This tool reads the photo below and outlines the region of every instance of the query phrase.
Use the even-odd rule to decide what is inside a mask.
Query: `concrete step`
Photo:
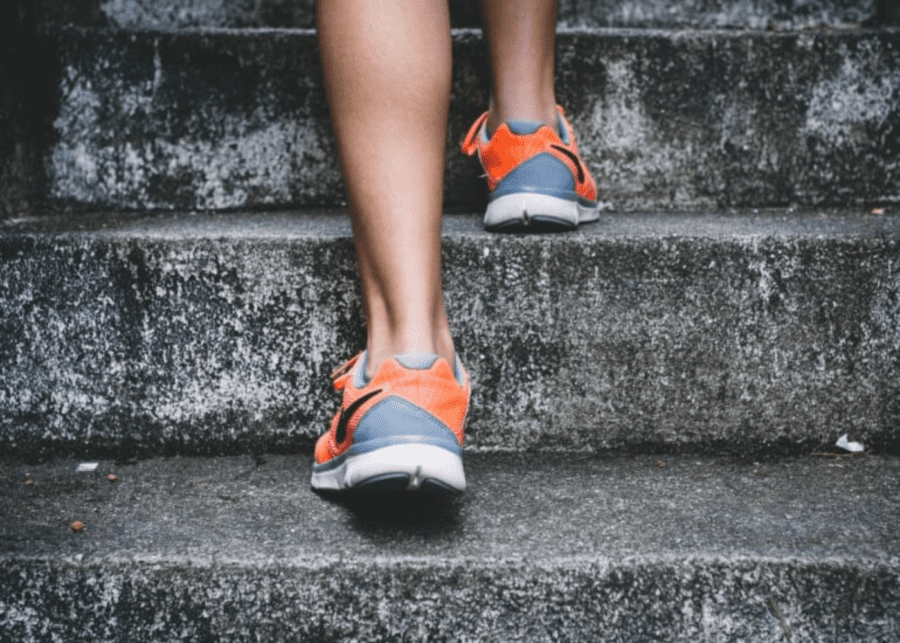
[[[616,214],[570,235],[492,236],[482,231],[480,215],[445,215],[443,238],[446,304],[459,351],[475,382],[467,438],[470,449],[648,452],[655,449],[724,453],[806,453],[849,432],[875,453],[900,453],[900,210],[879,215],[853,211]],[[57,452],[114,455],[245,453],[308,450],[337,408],[327,374],[365,344],[349,221],[344,213],[298,213],[32,218],[0,226],[0,450],[36,457]]]
[[[570,30],[559,33],[557,93],[579,132],[583,156],[596,176],[604,204],[618,210],[691,209],[796,205],[874,205],[900,202],[900,29],[793,32]],[[343,193],[317,56],[316,36],[312,31],[263,30],[159,32],[46,27],[39,39],[42,90],[44,115],[43,164],[22,175],[45,176],[44,198],[55,207],[129,209],[215,209],[339,206]],[[488,67],[480,30],[454,31],[455,66],[448,141],[446,196],[448,207],[475,210],[483,205],[486,190],[477,161],[461,156],[456,145],[488,102]]]
[[[555,641],[662,642],[755,641],[895,643],[900,637],[900,466],[897,458],[738,460],[652,456],[617,458],[469,454],[466,464],[470,489],[462,499],[441,502],[389,497],[338,500],[318,497],[308,489],[309,458],[278,455],[209,459],[176,458],[126,463],[100,461],[96,472],[78,473],[71,459],[33,465],[0,460],[0,590],[0,639],[25,643],[44,641],[454,641]],[[69,528],[76,520],[84,524],[79,534]]]
[[[766,29],[771,28],[790,29],[857,26],[878,17],[878,2],[873,0],[691,0],[675,3],[661,3],[650,0],[559,0],[560,26],[732,28]],[[57,0],[37,0],[41,19],[50,21],[144,29],[175,29],[199,27],[241,28],[246,27],[315,28],[315,0],[258,0],[251,2],[244,0],[116,0],[81,0],[77,2],[61,2]],[[449,0],[452,25],[459,27],[480,27],[480,0]]]

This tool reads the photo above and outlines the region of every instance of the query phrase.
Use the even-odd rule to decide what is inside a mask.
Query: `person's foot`
[[[365,376],[367,353],[363,352],[339,367],[332,375],[335,390],[344,392],[341,407],[332,420],[329,431],[320,437],[316,445],[311,484],[314,489],[335,491],[353,489],[388,490],[419,490],[427,492],[463,492],[466,486],[462,460],[464,425],[470,394],[469,376],[457,356],[453,369],[444,358],[430,354],[397,355],[383,362],[373,377],[367,381]]]
[[[572,127],[564,117],[562,108],[557,105],[560,136],[543,122],[511,120],[501,124],[489,140],[486,128],[487,112],[474,122],[462,143],[462,151],[469,156],[477,153],[486,174],[489,191],[488,204],[484,219],[486,229],[499,232],[554,231],[574,230],[580,223],[599,220],[596,184],[580,156]]]

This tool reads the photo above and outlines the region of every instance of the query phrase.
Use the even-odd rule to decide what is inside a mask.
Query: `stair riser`
[[[726,32],[648,32],[564,33],[558,37],[558,98],[572,116],[585,160],[597,178],[602,200],[615,210],[682,209],[798,204],[881,204],[900,200],[900,30],[873,32],[790,34],[738,34]],[[343,192],[318,63],[315,34],[290,32],[180,34],[120,33],[66,30],[45,33],[43,45],[57,58],[58,112],[51,114],[45,168],[48,178],[47,199],[56,206],[138,209],[209,209],[296,207],[341,204]],[[486,191],[478,164],[458,153],[457,143],[488,101],[487,62],[479,32],[457,32],[454,43],[455,68],[447,153],[446,202],[449,208],[481,209]]]
[[[900,586],[895,566],[864,563],[857,566],[827,561],[785,564],[775,560],[614,561],[582,560],[545,569],[538,565],[512,562],[478,566],[421,561],[362,564],[341,562],[336,558],[316,564],[292,565],[287,561],[273,561],[270,567],[137,562],[91,566],[59,559],[48,561],[0,560],[0,629],[12,639],[24,643],[70,638],[76,632],[93,640],[161,641],[355,640],[378,641],[594,641],[623,642],[652,639],[666,641],[826,641],[888,643],[900,635]]]
[[[876,1],[805,0],[795,3],[772,0],[690,0],[669,4],[645,0],[559,0],[559,23],[564,26],[635,27],[721,27],[763,29],[772,26],[783,28],[815,28],[823,25],[836,26],[866,22],[877,15]],[[241,0],[157,0],[151,3],[135,0],[64,2],[58,4],[52,0],[39,0],[43,19],[80,24],[104,24],[128,28],[257,27],[313,28],[315,24],[315,4],[313,0],[259,0],[252,2]],[[457,27],[480,27],[480,0],[449,0],[452,24]]]
[[[630,237],[571,236],[526,239],[450,235],[444,245],[446,301],[457,346],[476,383],[467,430],[470,447],[652,450],[658,448],[747,453],[810,450],[848,431],[877,450],[899,451],[900,429],[900,241],[890,238]],[[144,453],[205,453],[308,448],[336,408],[327,373],[365,344],[351,239],[291,236],[281,239],[119,238],[107,235],[10,235],[0,240],[0,352],[0,445],[19,452]]]

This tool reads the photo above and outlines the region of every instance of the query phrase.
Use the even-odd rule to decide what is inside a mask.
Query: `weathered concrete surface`
[[[0,638],[26,643],[55,640],[150,641],[364,640],[369,641],[757,641],[894,643],[900,636],[900,467],[897,458],[799,459],[753,462],[657,456],[615,459],[471,454],[466,458],[470,491],[460,500],[440,502],[383,497],[336,502],[317,497],[308,488],[310,454],[216,459],[168,459],[130,463],[101,462],[95,473],[75,473],[75,460],[28,467],[5,459],[0,467],[0,567]],[[77,535],[68,527],[76,519],[85,524]]]
[[[767,36],[754,37],[681,34],[623,34],[593,45],[581,44],[579,35],[561,44],[559,70],[571,69],[570,85],[563,70],[561,86],[562,100],[580,115],[584,154],[594,168],[601,194],[615,206],[633,208],[720,206],[881,202],[898,202],[900,192],[900,30],[873,33]],[[578,83],[598,89],[585,96],[576,92]]]
[[[52,123],[57,142],[47,151],[47,169],[51,184],[49,197],[57,202],[92,203],[129,208],[170,208],[174,206],[220,209],[286,204],[339,203],[344,196],[323,91],[314,35],[279,32],[176,35],[67,31],[47,39],[58,44],[61,57],[60,108]]]
[[[560,19],[565,26],[687,28],[788,29],[806,29],[823,27],[849,27],[870,21],[877,16],[877,3],[873,0],[863,0],[854,2],[806,0],[693,0],[665,3],[648,0],[560,0]]]
[[[651,0],[559,0],[559,20],[561,26],[639,27],[764,28],[798,29],[825,26],[842,27],[870,21],[878,15],[876,0],[688,0],[676,3],[662,3]],[[315,26],[315,2],[310,0],[128,0],[37,0],[44,20],[89,25],[105,25],[129,28],[172,29],[199,27],[256,27],[311,28]],[[451,21],[454,27],[480,27],[480,0],[450,0]]]
[[[877,452],[900,452],[900,214],[774,211],[762,214],[616,215],[572,235],[515,237],[485,234],[478,215],[446,215],[444,245],[446,301],[457,347],[475,382],[467,445],[483,448],[646,451],[659,448],[714,452],[804,452],[850,432]],[[215,453],[308,448],[336,409],[327,374],[363,346],[364,337],[349,225],[344,215],[303,214],[77,218],[28,222],[7,224],[0,243],[0,448],[21,453]]]
[[[872,204],[900,202],[900,30],[774,34],[719,32],[566,31],[559,36],[557,94],[572,116],[587,164],[594,170],[604,203],[615,209],[689,209],[725,206]],[[58,91],[58,108],[48,116],[47,199],[56,206],[149,209],[229,209],[340,205],[343,193],[313,32],[263,31],[244,32],[134,33],[52,28],[43,35],[42,46],[57,54],[59,69],[46,72]],[[454,38],[455,70],[448,139],[446,199],[449,206],[476,210],[484,201],[486,188],[477,162],[460,155],[456,144],[488,102],[487,62],[480,31],[457,31]]]

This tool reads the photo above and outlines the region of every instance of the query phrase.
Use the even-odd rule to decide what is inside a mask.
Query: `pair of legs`
[[[444,309],[441,282],[441,248],[440,239],[446,135],[451,84],[451,41],[447,0],[318,0],[318,33],[332,119],[350,206],[367,323],[368,375],[374,374],[385,359],[399,353],[435,353],[453,363],[453,343]],[[483,16],[492,72],[488,133],[509,119],[541,121],[557,129],[554,86],[554,61],[557,0],[483,0]]]

